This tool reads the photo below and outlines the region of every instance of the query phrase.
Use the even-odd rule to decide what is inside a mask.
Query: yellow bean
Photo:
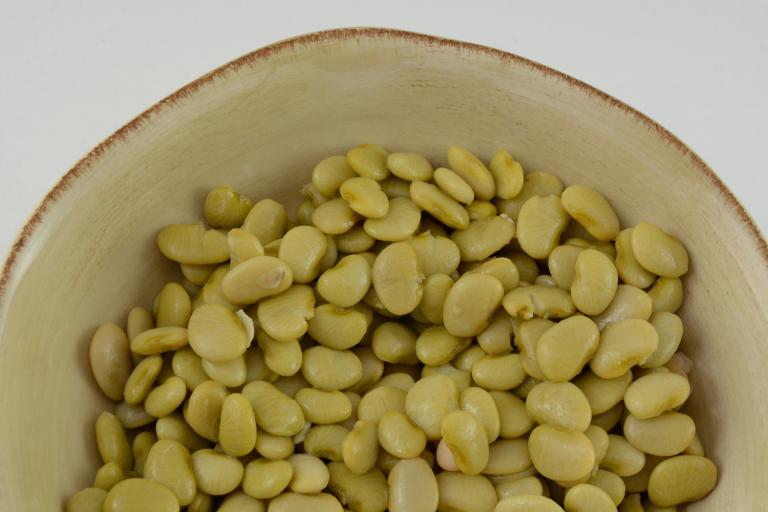
[[[373,389],[363,396],[358,406],[357,414],[359,419],[370,423],[377,424],[382,416],[389,411],[405,412],[406,395],[408,391],[400,388],[388,385],[383,385]],[[410,386],[413,387],[413,381]]]
[[[332,197],[337,194],[341,185],[348,179],[353,178],[357,175],[349,164],[346,156],[330,156],[320,161],[314,168],[312,174],[312,183],[319,192],[328,197]]]
[[[122,401],[125,386],[132,371],[132,365],[129,341],[123,330],[115,324],[108,323],[100,326],[94,334],[90,344],[89,355],[91,370],[98,386],[107,397],[115,401]]]
[[[484,474],[493,475],[506,475],[523,471],[529,468],[532,464],[528,448],[528,443],[526,439],[503,439],[495,442],[490,445],[488,462],[482,471]]]
[[[340,308],[332,304],[323,304],[315,308],[315,314],[309,322],[308,333],[317,342],[330,348],[342,350],[350,348],[360,342],[366,332],[368,324],[364,314],[356,310]]]
[[[333,425],[320,425],[311,427],[304,438],[303,445],[305,452],[315,456],[332,461],[343,461],[343,456],[342,451],[343,443],[350,431],[349,429],[340,425],[335,424]]]
[[[116,462],[111,462],[104,465],[97,470],[94,480],[93,487],[108,491],[115,485],[126,478],[125,473],[121,467]]]
[[[242,391],[243,396],[248,400],[253,408],[258,427],[275,436],[292,436],[298,433],[304,426],[305,420],[302,410],[296,401],[283,393],[270,383],[262,381],[254,381],[247,384]]]
[[[207,494],[217,496],[228,494],[238,487],[243,480],[244,469],[242,463],[237,459],[210,449],[203,449],[193,453],[190,458],[191,465],[198,487]]]
[[[431,232],[425,232],[421,234],[407,241],[407,242],[415,251],[419,261],[419,267],[426,277],[436,274],[451,274],[458,269],[460,261],[460,252],[458,246],[450,239],[443,236],[436,235]]]
[[[424,365],[438,366],[447,363],[453,359],[456,355],[467,347],[471,341],[469,338],[462,338],[452,335],[443,326],[435,326],[426,329],[415,340],[415,353],[418,358],[416,362],[421,361]],[[374,334],[374,351],[376,346],[376,333],[386,324],[382,324]],[[404,340],[406,336],[398,336],[397,338]],[[390,362],[407,362],[405,361],[387,361]]]
[[[388,209],[385,215],[379,218],[369,218],[364,222],[363,227],[364,231],[371,237],[377,240],[392,242],[405,240],[413,235],[418,228],[421,215],[419,208],[408,197],[402,198],[398,197],[393,199],[389,202]]]
[[[217,441],[219,430],[221,411],[222,406],[228,394],[226,388],[221,384],[214,381],[206,381],[197,386],[192,392],[184,409],[184,418],[192,429],[199,435],[211,441]]]
[[[618,377],[610,379],[604,379],[596,375],[590,371],[586,371],[573,382],[578,387],[579,387],[586,397],[590,404],[591,410],[593,415],[597,415],[605,413],[617,404],[621,402],[628,387],[632,381],[632,372],[628,371]]]
[[[658,343],[658,336],[652,325],[648,321],[637,319],[626,319],[607,325],[602,333],[600,344],[596,353],[590,363],[591,370],[600,377],[607,379],[619,377],[628,371],[632,366],[642,363],[656,350]]]
[[[362,364],[360,360],[353,352],[346,350],[336,350],[321,346],[314,346],[304,351],[301,371],[306,380],[315,387],[326,390],[338,390],[347,388],[359,381],[362,376]]]
[[[158,419],[155,426],[156,433],[158,439],[165,439],[177,441],[186,447],[190,452],[210,446],[206,440],[194,432],[194,431],[186,422],[181,413],[173,413],[169,415]]]
[[[216,230],[206,230],[202,224],[172,224],[164,228],[158,233],[156,241],[159,248],[165,257],[176,262],[187,264],[213,264],[225,262],[229,259],[229,249],[227,237],[224,233]]]
[[[359,176],[368,177],[378,181],[385,179],[390,174],[387,165],[387,161],[389,154],[387,150],[380,146],[375,144],[361,144],[349,150],[347,154],[348,163]]]
[[[131,512],[135,511],[156,512],[179,512],[180,508],[178,501],[172,492],[165,486],[153,481],[137,478],[130,478],[117,483],[107,494],[103,506],[103,512]]]
[[[445,300],[443,315],[445,327],[449,333],[461,337],[470,337],[479,334],[487,327],[489,319],[501,303],[504,291],[501,283],[495,278],[482,274],[465,274],[452,286]]]
[[[637,261],[632,248],[632,235],[634,228],[629,228],[621,231],[616,238],[615,244],[616,248],[616,257],[615,262],[619,275],[624,283],[641,288],[646,288],[651,285],[656,277],[653,273],[648,271]]]
[[[350,230],[355,224],[359,217],[357,213],[349,207],[348,203],[343,199],[339,198],[335,198],[321,204],[316,208],[312,216],[312,221],[315,227],[325,234],[332,235],[337,235],[342,234]]]
[[[448,377],[454,381],[460,391],[466,389],[470,386],[472,378],[470,371],[460,370],[449,363],[438,366],[423,366],[421,372],[421,378],[434,375],[443,375]]]
[[[550,425],[539,425],[531,433],[528,440],[531,459],[537,471],[547,478],[560,481],[574,481],[589,475],[594,465],[595,457],[594,448],[587,436],[580,432],[566,430]]]
[[[190,454],[184,446],[176,441],[170,440],[160,440],[152,446],[148,454],[144,468],[144,477],[149,480],[155,481],[165,486],[173,492],[181,506],[190,505],[197,492],[197,484],[190,465]]]
[[[503,391],[515,388],[525,380],[526,376],[525,372],[522,367],[520,354],[506,354],[504,355],[487,355],[478,360],[472,368],[472,378],[478,385],[486,389],[491,390]]]
[[[389,201],[386,195],[376,181],[367,177],[355,177],[347,180],[340,186],[340,195],[349,205],[352,210],[364,217],[378,219],[384,217],[388,213],[389,207]]]
[[[288,341],[297,340],[308,331],[308,320],[314,315],[315,297],[313,290],[305,285],[292,285],[289,289],[278,295],[264,299],[258,304],[257,315],[260,326],[271,337],[279,341]]]
[[[282,460],[287,458],[294,453],[294,444],[291,437],[277,436],[270,434],[266,431],[260,430],[257,435],[255,447],[255,451],[260,455],[270,460]]]
[[[498,214],[496,206],[492,203],[488,201],[475,201],[465,207],[469,215],[471,221],[493,218]]]
[[[615,506],[617,506],[621,503],[625,496],[625,484],[621,477],[609,471],[598,469],[589,481],[590,484],[600,488],[610,497]]]
[[[353,386],[347,392],[354,392],[367,391],[381,379],[384,369],[384,362],[377,358],[371,347],[359,346],[352,351],[361,362],[363,371],[360,380]]]
[[[426,278],[423,284],[423,290],[422,299],[417,310],[430,322],[437,324],[443,323],[443,315],[445,300],[450,290],[454,283],[450,276],[443,274],[433,274]]]
[[[547,424],[560,427],[567,430],[585,431],[589,425],[592,417],[589,402],[580,389],[570,382],[542,382],[533,388],[529,393],[526,399],[526,409],[533,420],[540,424]]]
[[[189,343],[187,329],[182,327],[160,327],[151,329],[140,334],[131,341],[130,346],[130,350],[135,353],[143,355],[149,355],[158,354],[179,349],[185,346]]]
[[[289,485],[291,491],[302,493],[312,494],[321,492],[327,485],[329,480],[329,474],[326,466],[320,459],[314,456],[306,454],[295,454],[290,456],[287,460],[293,468],[293,475]]]
[[[580,373],[585,365],[598,349],[599,333],[597,326],[589,318],[579,315],[565,319],[551,327],[542,334],[535,345],[535,361],[543,374],[548,380],[559,382],[571,380]]]
[[[388,477],[389,495],[388,508],[390,512],[435,512],[438,506],[439,496],[438,483],[428,463],[421,458],[415,458],[398,461],[391,470]]]
[[[344,257],[332,268],[325,271],[319,278],[317,284],[318,293],[327,301],[339,307],[350,307],[358,303],[367,293],[372,281],[372,274],[371,267],[363,256],[357,255],[350,255]]]
[[[635,447],[648,454],[659,456],[670,456],[680,454],[690,445],[694,437],[696,428],[692,419],[683,413],[670,412],[650,419],[640,419],[630,414],[625,420],[623,430],[626,439]]]
[[[354,473],[360,475],[364,474],[371,470],[376,464],[377,457],[379,450],[378,431],[375,423],[363,420],[360,420],[355,423],[352,429],[344,439],[341,450],[342,459],[346,466]]]
[[[312,225],[312,217],[316,208],[314,204],[311,200],[304,200],[299,206],[296,213],[296,217],[300,225]]]
[[[173,376],[149,392],[144,402],[144,407],[149,414],[156,417],[166,416],[178,408],[183,402],[186,397],[187,389],[185,382],[177,376]]]
[[[242,196],[237,192],[228,186],[219,186],[210,190],[206,197],[203,207],[203,212],[207,222],[212,226],[230,229],[241,225],[254,203],[248,197]]]
[[[385,362],[391,363],[416,364],[419,360],[417,357],[416,348],[417,338],[416,334],[404,325],[396,322],[385,322],[380,325],[374,330],[372,338],[372,348],[377,358]]]
[[[326,424],[339,423],[344,421],[352,415],[352,405],[348,397],[343,393],[339,391],[327,391],[311,388],[302,388],[296,394],[295,399],[302,409],[306,420],[315,424]]]
[[[595,415],[593,414],[592,424],[600,427],[607,431],[612,430],[618,423],[622,417],[624,410],[623,404],[620,402],[604,413]]]
[[[410,195],[411,199],[417,206],[426,211],[445,225],[455,229],[466,229],[469,224],[469,215],[466,209],[459,203],[433,185],[423,182],[413,181],[410,186]]]
[[[216,362],[222,362],[231,360],[242,355],[248,347],[251,340],[241,319],[229,309],[224,306],[216,304],[207,304],[197,308],[192,314],[189,324],[189,343],[191,347],[201,358]]]
[[[439,501],[438,510],[442,512],[492,512],[498,501],[494,487],[484,475],[468,475],[458,472],[443,471],[437,475]]]
[[[401,458],[411,458],[416,457],[423,452],[426,446],[426,437],[423,431],[413,424],[409,418],[401,412],[395,411],[388,411],[381,416],[378,423],[377,434],[378,441],[382,448],[394,456]]]
[[[230,265],[221,265],[212,272],[209,278],[192,303],[193,310],[197,309],[200,305],[207,304],[219,304],[227,307],[233,310],[237,309],[233,303],[226,297],[222,289],[224,279],[228,274],[230,269]]]
[[[287,213],[284,207],[279,203],[271,199],[264,199],[255,203],[243,223],[241,228],[255,235],[264,246],[282,237],[285,232],[287,224]]]
[[[621,504],[619,508],[619,512],[646,512],[642,505],[641,498],[639,494],[630,494],[625,497]]]
[[[337,499],[331,495],[326,493],[312,494],[303,494],[292,492],[286,492],[270,501],[268,512],[291,512],[307,510],[315,512],[343,512],[344,509]]]
[[[648,294],[652,301],[652,309],[654,313],[665,311],[674,313],[679,309],[682,304],[683,296],[683,288],[681,280],[677,278],[670,278],[660,277],[648,291]]]
[[[88,487],[71,496],[67,502],[66,508],[66,512],[102,512],[103,508],[102,508],[108,492],[99,488]]]
[[[664,412],[674,409],[682,405],[689,397],[691,390],[689,381],[686,377],[675,373],[654,373],[638,378],[627,389],[624,398],[625,405],[631,414],[641,419],[648,419],[658,416]]]
[[[496,186],[492,174],[478,158],[466,149],[458,147],[449,147],[447,157],[450,168],[454,171],[471,186],[477,198],[481,200],[489,200],[493,198],[496,192]]]
[[[688,269],[688,255],[686,250],[679,240],[663,231],[655,225],[646,222],[642,222],[634,227],[631,237],[632,250],[638,262],[645,269],[659,276],[669,278],[677,278],[686,273]]]
[[[351,472],[342,462],[332,462],[328,466],[330,476],[329,487],[340,499],[342,503],[354,511],[365,512],[384,512],[388,504],[388,485],[385,477],[379,469],[375,468],[362,475],[357,475]]]
[[[287,377],[294,375],[300,370],[303,360],[301,346],[297,340],[283,341],[276,340],[263,331],[259,331],[257,338],[258,344],[264,355],[264,360],[267,367],[273,372],[278,375]]]
[[[155,327],[153,315],[147,309],[140,307],[135,307],[130,310],[127,318],[125,334],[127,333],[128,340],[132,340],[135,337],[143,332],[151,329]],[[114,325],[112,324],[103,324],[106,325]]]
[[[126,403],[133,405],[140,403],[145,399],[161,370],[163,365],[163,360],[161,356],[157,355],[153,355],[145,358],[134,368],[126,382],[124,393]]]
[[[560,236],[567,224],[569,219],[557,196],[533,196],[524,203],[520,210],[517,220],[517,238],[523,251],[531,257],[539,259],[546,259],[552,251],[558,244]]]
[[[509,316],[503,311],[499,310],[494,315],[490,323],[477,337],[478,344],[486,353],[494,355],[499,355],[507,353],[511,351],[511,341],[512,329]]]
[[[569,245],[559,245],[553,249],[548,258],[548,268],[553,279],[558,287],[565,290],[570,290],[575,276],[576,262],[579,254],[585,249]]]
[[[248,463],[246,467],[242,483],[243,491],[248,495],[254,498],[261,499],[270,499],[276,497],[286,489],[290,483],[293,477],[293,467],[290,462],[284,460],[280,461],[271,461],[264,459],[257,459]]]
[[[228,495],[221,504],[217,510],[217,512],[265,512],[266,508],[263,501],[251,497],[240,491]]]
[[[377,240],[371,236],[364,230],[363,226],[357,225],[345,233],[336,236],[335,241],[339,252],[350,254],[357,254],[362,253],[371,249]]]
[[[115,407],[115,415],[118,419],[124,428],[129,429],[139,428],[147,425],[153,422],[155,418],[146,412],[146,411],[141,403],[135,404],[129,404],[125,402],[122,402]]]
[[[278,257],[287,264],[296,283],[307,283],[315,279],[320,272],[320,266],[327,249],[327,240],[325,235],[315,227],[309,226],[298,226],[291,229],[283,236],[278,253]]]
[[[634,475],[641,471],[646,462],[646,458],[645,454],[633,446],[622,436],[610,434],[608,449],[603,459],[600,464],[600,467],[611,471],[621,477],[626,477]]]
[[[520,321],[516,329],[515,344],[520,351],[521,363],[525,372],[530,376],[543,381],[545,377],[538,363],[536,351],[538,343],[542,335],[556,324],[548,319],[538,318],[533,318]]]
[[[219,442],[224,452],[233,457],[239,457],[249,454],[254,448],[257,436],[257,429],[255,415],[250,403],[242,394],[234,393],[226,397],[222,405],[218,437]]]
[[[565,496],[564,504],[566,512],[612,512],[616,511],[616,507],[611,497],[604,491],[600,488],[594,485],[584,483],[575,486],[568,489]]]
[[[499,437],[501,430],[501,424],[499,412],[495,402],[489,392],[479,387],[470,387],[461,391],[460,398],[460,409],[474,415],[483,426],[489,443],[493,442]]]
[[[432,166],[427,159],[420,155],[415,153],[391,153],[387,158],[387,167],[393,174],[403,180],[412,181],[429,181],[433,175],[433,170]]]
[[[497,494],[500,500],[515,496],[544,496],[544,488],[540,479],[535,476],[526,476],[517,480],[494,483]]]
[[[410,245],[404,242],[396,242],[383,249],[376,258],[372,268],[373,283],[376,293],[384,306],[395,315],[404,315],[410,313],[416,308],[421,300],[423,292],[422,282],[424,277],[419,267],[419,263],[416,253]]]
[[[168,283],[161,291],[157,298],[157,327],[166,327],[170,326],[181,327],[186,327],[191,313],[191,301],[188,294],[184,288],[177,283]]]
[[[652,302],[650,296],[644,291],[634,286],[623,284],[619,284],[613,299],[606,309],[601,314],[592,317],[599,329],[603,330],[605,326],[611,323],[631,318],[646,320],[650,318],[652,310]]]
[[[490,395],[496,405],[499,414],[500,424],[500,437],[510,439],[516,438],[525,434],[533,428],[534,424],[527,412],[523,401],[512,393],[499,391],[489,391]]]
[[[231,360],[222,362],[214,362],[207,360],[202,360],[203,369],[210,378],[230,388],[240,386],[245,383],[247,375],[247,370],[244,356],[240,356]]]
[[[454,231],[451,238],[459,248],[462,261],[480,261],[485,259],[500,250],[511,241],[515,233],[515,225],[513,220],[504,214],[486,219],[470,222],[466,229]]]
[[[704,457],[689,455],[681,455],[662,461],[651,473],[648,490],[648,494],[652,502],[658,506],[675,506],[682,503],[701,499],[713,489],[717,481],[717,468],[712,461]]]
[[[615,295],[618,284],[618,274],[612,261],[602,253],[593,249],[586,249],[579,253],[576,261],[574,278],[570,289],[573,302],[579,310],[588,315],[596,315],[601,313],[609,306]]]
[[[499,150],[494,156],[490,163],[490,171],[496,184],[496,196],[501,199],[511,199],[517,196],[523,187],[524,179],[523,167],[516,161],[508,151],[504,150]]]
[[[320,191],[313,183],[307,183],[301,188],[300,193],[316,207],[330,200],[333,196],[338,195],[335,193],[330,196],[327,196]]]
[[[192,390],[199,384],[209,379],[202,366],[202,360],[190,347],[184,347],[174,353],[172,360],[172,367],[173,373],[184,381],[188,390]]]
[[[562,192],[561,199],[563,206],[567,212],[593,236],[602,241],[609,241],[614,239],[619,231],[619,221],[611,205],[601,193],[592,188],[580,185],[571,185]]]
[[[569,293],[561,289],[548,286],[536,285],[514,288],[504,296],[502,304],[509,315],[516,318],[529,319],[534,317],[549,318],[564,318],[570,316],[576,311]]]
[[[460,175],[449,169],[441,167],[435,170],[433,177],[435,183],[443,192],[447,194],[453,199],[461,203],[468,204],[473,203],[475,195],[472,188]]]
[[[666,364],[672,357],[678,349],[683,333],[683,324],[681,319],[673,313],[661,311],[653,314],[649,320],[657,332],[659,339],[657,350],[641,365],[645,368],[655,368]]]
[[[113,462],[119,465],[123,470],[130,470],[133,466],[133,461],[132,452],[123,427],[113,414],[107,412],[103,412],[97,417],[95,428],[97,447],[101,458],[104,463],[108,463]]]
[[[391,201],[397,198],[410,198],[410,182],[406,180],[391,175],[378,183],[381,184],[380,185]]]
[[[445,375],[433,375],[421,379],[415,383],[407,393],[405,404],[405,410],[408,416],[427,436],[428,440],[436,440],[442,437],[441,428],[444,417],[448,414],[459,409],[459,389],[455,382]]]

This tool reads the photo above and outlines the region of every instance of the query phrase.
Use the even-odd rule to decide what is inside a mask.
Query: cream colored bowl
[[[694,360],[692,410],[704,445],[721,470],[720,484],[708,498],[688,510],[763,510],[768,499],[768,374],[768,253],[766,243],[740,204],[696,154],[659,125],[616,99],[559,72],[508,53],[476,45],[392,30],[346,29],[303,36],[260,49],[214,71],[164,99],[100,144],[60,180],[24,228],[5,265],[0,291],[0,511],[60,510],[67,496],[91,482],[98,463],[92,422],[108,403],[95,386],[88,367],[87,346],[95,327],[103,321],[123,322],[132,305],[149,306],[161,283],[177,274],[155,247],[154,234],[167,222],[200,219],[200,203],[209,187],[226,182],[256,198],[271,196],[293,203],[317,160],[361,142],[375,141],[389,148],[418,151],[440,162],[448,145],[463,144],[487,159],[496,148],[508,148],[528,170],[548,170],[569,181],[593,185],[608,195],[624,223],[656,222],[684,241],[691,254],[691,271],[686,280],[684,349]]]

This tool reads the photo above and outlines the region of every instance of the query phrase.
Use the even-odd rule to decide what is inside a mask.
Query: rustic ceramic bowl
[[[505,52],[471,44],[391,30],[346,29],[303,36],[260,49],[218,69],[164,99],[104,141],[63,177],[25,225],[2,272],[0,299],[0,511],[57,510],[71,493],[91,483],[97,463],[92,422],[100,411],[111,406],[94,385],[88,366],[87,345],[96,326],[105,321],[123,322],[132,305],[148,306],[162,283],[176,274],[156,249],[153,235],[168,222],[200,219],[200,203],[209,187],[226,182],[256,198],[271,196],[293,203],[317,160],[361,142],[374,141],[390,148],[417,151],[443,162],[447,145],[463,144],[487,159],[496,148],[508,148],[529,170],[546,169],[569,181],[593,185],[608,195],[625,225],[649,219],[685,241],[691,255],[691,270],[686,279],[684,350],[695,360],[690,407],[706,450],[722,471],[716,491],[688,510],[763,510],[768,499],[767,373],[768,353],[768,253],[765,240],[733,195],[699,157],[662,127],[625,104],[560,72]]]

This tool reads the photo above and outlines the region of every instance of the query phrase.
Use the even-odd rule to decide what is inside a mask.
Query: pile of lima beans
[[[678,504],[703,498],[716,486],[717,468],[704,454],[693,419],[678,410],[689,399],[691,360],[678,350],[684,327],[676,312],[681,305],[688,255],[681,242],[650,222],[623,229],[607,198],[591,187],[564,184],[550,173],[525,171],[506,150],[497,152],[488,166],[465,148],[449,147],[446,167],[437,167],[415,153],[393,153],[368,143],[317,163],[294,219],[272,198],[255,202],[223,185],[210,191],[202,208],[206,223],[169,225],[156,235],[160,252],[180,265],[182,280],[164,285],[150,311],[139,306],[129,312],[126,329],[111,323],[98,327],[90,345],[90,363],[97,385],[117,406],[96,420],[96,441],[103,464],[91,485],[68,499],[68,512],[294,512],[434,512],[602,512],[675,511]]]

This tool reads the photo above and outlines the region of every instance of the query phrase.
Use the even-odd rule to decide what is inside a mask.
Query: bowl
[[[745,210],[706,164],[674,135],[626,104],[569,76],[512,54],[478,45],[393,30],[364,28],[335,30],[301,36],[257,50],[211,72],[164,99],[114,133],[78,163],[55,185],[24,227],[4,266],[0,287],[0,510],[57,510],[74,491],[91,484],[97,464],[93,422],[100,411],[111,406],[94,384],[88,365],[88,343],[95,328],[104,321],[124,322],[127,310],[134,305],[148,306],[163,282],[178,275],[155,247],[154,234],[167,222],[199,220],[201,202],[209,188],[225,182],[255,198],[272,196],[296,205],[298,191],[319,159],[361,142],[376,142],[390,148],[421,152],[434,161],[445,161],[444,148],[458,143],[487,159],[498,147],[510,150],[528,170],[548,170],[568,181],[595,186],[610,198],[624,224],[654,221],[685,242],[691,255],[691,269],[685,281],[683,348],[694,360],[690,409],[707,452],[720,467],[720,483],[712,494],[687,510],[762,510],[768,497],[768,439],[764,432],[768,421],[766,363],[768,359],[768,246]]]

